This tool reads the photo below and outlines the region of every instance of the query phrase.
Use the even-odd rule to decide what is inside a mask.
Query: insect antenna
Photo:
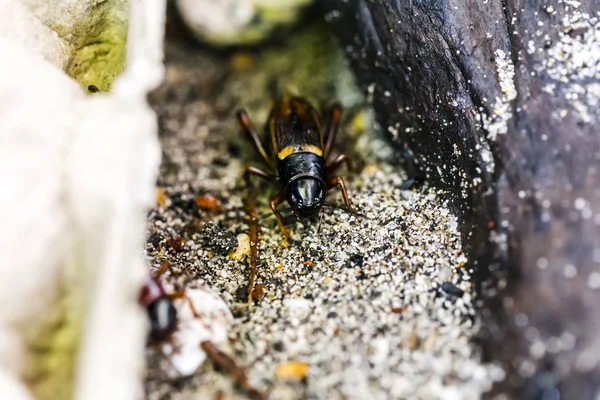
[[[268,212],[270,213],[266,213],[260,216],[259,216],[258,220],[261,221],[262,221],[269,218],[274,216],[275,214],[272,212]],[[285,213],[293,210],[292,207],[288,207],[280,210],[281,213]]]
[[[319,222],[317,228],[316,233],[319,234],[321,227],[324,215],[324,211],[322,207],[319,211]]]
[[[271,212],[267,213],[266,213],[260,216],[259,216],[258,220],[261,221],[270,217],[274,216],[275,215]]]

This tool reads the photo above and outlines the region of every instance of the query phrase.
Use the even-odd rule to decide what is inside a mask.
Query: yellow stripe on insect
[[[288,146],[281,150],[278,154],[278,159],[283,159],[290,155],[294,153],[301,152],[309,152],[321,156],[323,155],[323,150],[319,147],[314,145],[308,144],[304,144],[299,146]]]

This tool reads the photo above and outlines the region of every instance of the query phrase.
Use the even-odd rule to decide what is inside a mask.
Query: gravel
[[[340,194],[332,190],[327,201],[339,207],[327,208],[318,233],[318,221],[289,222],[293,240],[285,247],[274,218],[269,217],[268,198],[276,189],[257,181],[259,212],[262,216],[257,283],[263,285],[264,297],[249,308],[245,304],[248,288],[246,218],[241,174],[248,161],[256,161],[233,122],[235,95],[228,95],[236,78],[215,79],[227,67],[225,61],[170,45],[167,55],[167,81],[151,98],[159,115],[164,160],[158,185],[161,189],[157,205],[149,214],[146,254],[153,269],[168,261],[170,270],[163,278],[172,288],[210,288],[226,302],[235,317],[228,330],[229,342],[220,346],[245,368],[251,383],[274,399],[402,398],[419,399],[478,399],[503,372],[496,367],[481,363],[478,349],[471,343],[481,324],[474,308],[472,271],[463,252],[456,219],[435,191],[425,184],[415,189],[401,190],[406,174],[381,156],[363,160],[361,170],[351,174],[342,169],[353,204],[361,215],[352,215],[344,210]],[[179,377],[160,349],[148,347],[147,399],[178,399],[247,398],[243,391],[236,389],[231,378],[205,361],[191,377]],[[369,128],[365,130],[358,142],[362,154],[371,154],[383,145]],[[197,207],[196,197],[208,194],[217,198],[223,210],[204,210]],[[197,90],[210,81],[219,81],[218,90]],[[343,128],[338,139],[345,141]]]

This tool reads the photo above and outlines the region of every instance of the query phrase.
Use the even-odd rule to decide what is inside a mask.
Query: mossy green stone
[[[254,9],[254,18],[245,25],[238,28],[223,29],[219,32],[213,32],[206,30],[199,30],[194,33],[198,39],[214,46],[247,45],[254,45],[259,43],[266,39],[270,36],[274,29],[290,25],[297,21],[300,14],[306,6],[311,4],[314,0],[255,0],[251,2]]]
[[[125,68],[126,47],[128,23],[128,3],[121,1],[107,1],[90,8],[89,13],[75,28],[73,32],[69,32],[69,37],[73,38],[71,44],[74,48],[73,54],[66,68],[66,72],[80,83],[85,90],[91,85],[96,86],[101,93],[109,91],[113,82]]]

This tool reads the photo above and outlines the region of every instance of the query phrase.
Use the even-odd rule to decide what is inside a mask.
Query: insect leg
[[[244,173],[244,180],[245,180],[248,187],[250,187],[250,176],[253,175],[258,176],[267,180],[273,180],[273,176],[272,175],[257,168],[250,166],[249,166]]]
[[[333,161],[327,165],[327,171],[331,173],[338,169],[341,165],[343,163],[347,164],[346,165],[348,170],[351,171],[353,170],[353,166],[351,161],[349,157],[345,154],[339,154]]]
[[[195,318],[199,318],[200,316],[197,312],[194,305],[192,301],[184,292],[180,291],[175,291],[175,292],[167,294],[166,295],[167,298],[172,301],[179,299],[184,299],[188,304],[191,310],[193,315]]]
[[[341,177],[337,176],[330,178],[327,183],[329,189],[333,188],[335,186],[339,186],[340,189],[342,193],[344,201],[346,207],[349,211],[354,212],[354,210],[352,207],[348,196],[346,187],[344,181]]]
[[[279,226],[286,239],[291,239],[291,237],[288,230],[285,228],[282,216],[277,209],[278,205],[285,201],[285,194],[282,190],[272,198],[270,202],[270,206],[272,210],[276,217]]]
[[[336,103],[333,107],[331,111],[331,115],[329,124],[327,134],[326,142],[324,150],[324,156],[326,160],[330,153],[331,148],[333,144],[339,125],[340,121],[342,108],[340,104]]]
[[[200,343],[200,347],[213,362],[227,373],[245,390],[250,394],[251,398],[259,400],[266,400],[267,396],[253,387],[250,383],[244,370],[228,355],[215,346],[213,342],[209,340]]]
[[[237,117],[239,122],[242,128],[250,138],[255,148],[269,167],[275,168],[275,163],[268,155],[261,141],[259,136],[253,126],[245,110],[243,109],[237,112]]]
[[[169,264],[166,262],[162,263],[161,264],[157,271],[155,272],[154,277],[156,279],[160,278],[169,268]]]
[[[322,207],[319,211],[319,221],[317,229],[317,235],[320,231],[324,215],[324,210]]]
[[[252,295],[257,271],[258,251],[258,232],[259,228],[253,187],[250,180],[251,175],[255,175],[268,180],[273,180],[273,176],[257,168],[250,166],[245,170],[244,177],[247,187],[247,204],[249,220],[249,230],[248,235],[250,239],[250,251],[249,266],[250,272],[248,290],[248,304],[252,305]]]

